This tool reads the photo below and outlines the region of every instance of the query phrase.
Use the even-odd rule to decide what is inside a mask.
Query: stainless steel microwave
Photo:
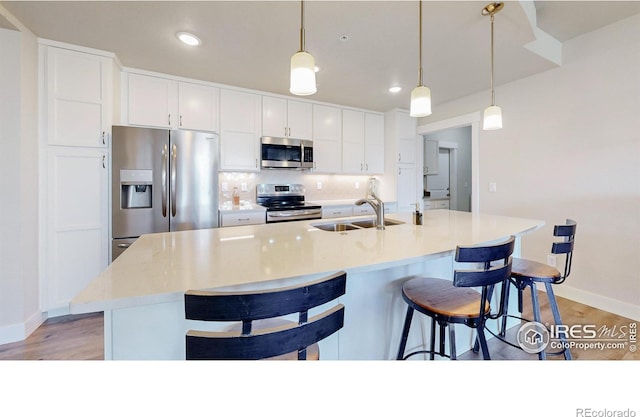
[[[261,137],[261,168],[279,168],[298,169],[313,168],[313,142],[309,140],[303,140],[287,138],[269,137]]]

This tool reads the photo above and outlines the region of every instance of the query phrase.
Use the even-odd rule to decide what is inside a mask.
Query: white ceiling
[[[39,37],[114,52],[124,66],[281,94],[288,95],[289,59],[299,48],[300,1],[123,1],[58,2],[54,1],[1,1],[1,5]],[[411,89],[418,83],[418,1],[320,1],[305,2],[306,49],[314,56],[321,71],[317,74],[318,91],[311,99],[382,111],[395,107],[407,108]],[[431,87],[434,105],[489,88],[489,18],[481,15],[481,10],[489,1],[424,1],[423,6],[423,60],[425,84]],[[525,2],[509,1],[496,17],[495,28],[496,43],[495,80],[498,85],[553,68],[557,65],[526,49],[524,45],[535,40],[534,31],[522,5],[537,8],[537,26],[562,42],[640,12],[640,1],[547,1]],[[189,31],[201,38],[204,44],[196,48],[183,46],[174,36],[178,31]],[[386,90],[392,85],[402,85],[403,91],[395,96]],[[340,41],[342,35],[348,35],[348,42]]]

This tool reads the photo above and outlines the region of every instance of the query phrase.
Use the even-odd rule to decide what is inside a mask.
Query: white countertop
[[[267,211],[265,207],[257,204],[250,201],[241,200],[239,205],[234,205],[230,202],[221,203],[219,206],[219,211],[224,213],[229,212],[248,212],[253,211],[258,212],[262,212]]]
[[[358,199],[344,199],[340,200],[308,200],[307,203],[319,205],[325,207],[348,206],[353,206]],[[386,204],[396,202],[394,201],[382,201]]]
[[[391,214],[386,217],[407,222],[400,225],[388,226],[386,230],[364,229],[340,233],[321,231],[310,224],[335,222],[341,219],[328,219],[143,235],[70,302],[70,311],[74,314],[153,304],[178,300],[187,289],[204,289],[263,282],[341,270],[360,272],[413,263],[426,256],[448,253],[458,245],[478,244],[502,238],[514,234],[520,234],[542,227],[544,221],[434,209],[424,214],[423,226],[413,225],[411,213]]]

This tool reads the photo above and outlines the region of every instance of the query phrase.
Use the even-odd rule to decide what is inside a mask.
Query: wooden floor
[[[94,314],[65,316],[49,319],[24,341],[0,345],[0,360],[100,360],[104,359],[103,340],[103,313]],[[558,297],[559,307],[565,324],[594,324],[599,328],[605,325],[610,329],[627,330],[632,320],[565,299]],[[633,352],[627,349],[583,350],[572,349],[573,359],[600,360],[640,360],[640,352]],[[537,360],[537,355],[527,354],[493,338],[488,344],[493,359],[512,360]],[[542,305],[542,323],[552,322],[550,311],[547,306],[545,292],[540,292],[540,298]],[[481,359],[481,355],[468,352],[458,358],[465,360],[474,360]],[[507,335],[508,339],[515,340],[516,328],[511,328]],[[531,317],[525,303],[524,317]],[[553,356],[549,359],[563,359]],[[525,301],[529,295],[525,292]]]

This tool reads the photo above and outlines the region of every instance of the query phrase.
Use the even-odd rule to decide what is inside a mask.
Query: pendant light
[[[422,0],[419,3],[419,75],[418,86],[414,88],[411,94],[410,113],[410,117],[423,117],[428,116],[432,113],[431,108],[431,93],[429,88],[423,85],[422,51]]]
[[[292,94],[304,96],[313,94],[317,92],[315,72],[315,64],[313,56],[305,50],[304,8],[304,1],[301,1],[301,18],[300,41],[300,50],[291,57],[290,90]]]
[[[482,11],[482,15],[486,16],[490,16],[491,20],[491,78],[490,82],[491,92],[491,105],[484,109],[483,130],[496,130],[502,128],[502,109],[495,104],[494,73],[494,15],[504,7],[504,3],[500,2],[488,4]]]

